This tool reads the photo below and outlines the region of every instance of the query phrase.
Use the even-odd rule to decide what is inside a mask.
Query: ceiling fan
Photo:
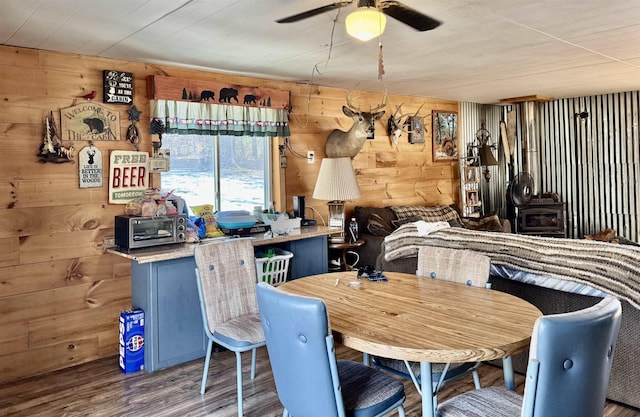
[[[347,17],[346,23],[349,34],[362,40],[368,40],[383,33],[386,21],[385,14],[413,28],[418,31],[428,31],[436,28],[442,23],[430,17],[397,1],[387,0],[357,0],[357,9],[349,15]],[[276,20],[277,23],[288,23],[295,22],[352,4],[354,0],[346,1],[336,2],[296,14],[291,16]],[[360,37],[354,33],[359,30],[354,27],[367,24],[371,27],[360,32],[367,32]]]

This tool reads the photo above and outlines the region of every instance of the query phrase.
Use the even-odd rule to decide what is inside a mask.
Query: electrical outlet
[[[104,236],[103,239],[103,250],[104,250],[115,247],[116,246],[115,241],[115,236]]]
[[[307,160],[308,164],[314,164],[315,162],[315,155],[314,151],[307,150]]]

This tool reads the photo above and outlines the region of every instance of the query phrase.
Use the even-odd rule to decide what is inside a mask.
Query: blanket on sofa
[[[628,301],[636,308],[640,308],[640,248],[628,245],[613,244],[589,240],[538,237],[534,236],[477,231],[460,228],[448,228],[436,231],[421,237],[417,227],[413,222],[401,226],[385,238],[382,246],[385,261],[417,256],[419,246],[434,246],[477,251],[490,257],[492,264],[505,266],[544,276],[551,276],[588,285]]]

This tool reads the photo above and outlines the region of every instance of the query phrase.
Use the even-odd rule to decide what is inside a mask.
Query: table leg
[[[515,383],[513,366],[512,361],[512,356],[508,356],[503,358],[503,370],[505,383],[505,387],[511,391],[515,391]]]
[[[433,393],[432,374],[432,364],[429,362],[421,361],[420,366],[420,374],[422,383],[421,386],[422,408],[422,417],[436,417],[435,408],[436,398]]]

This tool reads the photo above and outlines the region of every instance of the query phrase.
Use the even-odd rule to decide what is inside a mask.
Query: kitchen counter
[[[194,256],[195,247],[199,245],[222,241],[235,238],[228,236],[219,236],[221,237],[207,238],[202,240],[198,243],[187,243],[166,245],[141,249],[133,249],[129,251],[112,248],[105,250],[109,253],[127,258],[135,261],[140,264],[161,261],[190,257]],[[311,226],[294,229],[289,233],[285,235],[278,235],[274,237],[265,237],[263,233],[255,234],[248,237],[252,242],[254,247],[269,245],[277,245],[283,243],[299,240],[332,235],[340,233],[339,229],[322,226]]]
[[[131,279],[132,307],[141,309],[145,312],[144,341],[144,368],[148,373],[173,366],[205,356],[207,340],[204,330],[195,270],[196,266],[194,254],[196,246],[233,239],[227,235],[222,237],[206,239],[198,243],[175,244],[128,251],[122,251],[115,248],[106,249],[108,253],[130,259],[131,265]],[[296,228],[290,234],[265,238],[263,234],[252,235],[250,239],[256,249],[265,246],[270,246],[289,251],[294,254],[289,263],[288,279],[295,279],[306,276],[328,272],[328,236],[339,233],[336,229],[323,226]]]

